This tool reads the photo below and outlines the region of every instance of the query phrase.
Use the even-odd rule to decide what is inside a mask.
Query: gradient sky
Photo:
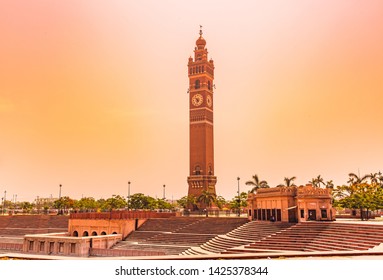
[[[187,179],[189,168],[189,128],[187,60],[193,52],[201,23],[209,52],[215,63],[214,123],[215,143],[215,171],[217,178],[217,193],[229,199],[236,195],[238,175],[241,190],[248,190],[244,183],[256,174],[273,186],[282,183],[284,177],[297,176],[296,184],[304,184],[318,175],[337,184],[346,183],[349,172],[364,174],[382,171],[383,147],[383,1],[269,1],[92,1],[30,1],[6,0],[0,3],[0,197],[7,191],[7,200],[17,194],[17,201],[53,196],[57,197],[62,183],[62,194],[78,199],[84,196],[107,198],[114,194],[126,195],[131,180],[131,194],[140,192],[156,197],[162,197],[162,185],[166,184],[166,197],[176,199],[187,194]]]

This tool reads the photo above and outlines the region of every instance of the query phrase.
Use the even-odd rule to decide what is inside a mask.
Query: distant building
[[[50,197],[48,198],[41,198],[39,197],[35,199],[36,204],[42,205],[46,204],[50,204],[55,203],[53,202],[59,199],[57,198]]]
[[[330,221],[335,220],[335,212],[332,207],[332,201],[331,190],[329,189],[316,188],[311,185],[307,185],[305,186],[299,186],[281,187],[258,189],[257,194],[249,194],[247,200],[248,204],[247,208],[248,214],[250,220],[272,220],[286,222],[298,222],[314,220],[319,221]]]

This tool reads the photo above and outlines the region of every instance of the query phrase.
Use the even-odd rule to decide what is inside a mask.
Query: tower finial
[[[199,33],[201,37],[203,33],[202,30],[202,25],[200,25],[200,30]]]

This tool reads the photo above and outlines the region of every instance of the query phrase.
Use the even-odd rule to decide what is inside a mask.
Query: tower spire
[[[200,29],[199,34],[201,38],[203,33],[202,31],[202,27],[204,26],[200,25]]]

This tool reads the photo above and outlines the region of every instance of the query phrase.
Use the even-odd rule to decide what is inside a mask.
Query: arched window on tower
[[[195,83],[195,89],[199,89],[200,87],[200,80],[196,80]]]
[[[208,90],[211,90],[211,84],[209,80],[208,83]]]

